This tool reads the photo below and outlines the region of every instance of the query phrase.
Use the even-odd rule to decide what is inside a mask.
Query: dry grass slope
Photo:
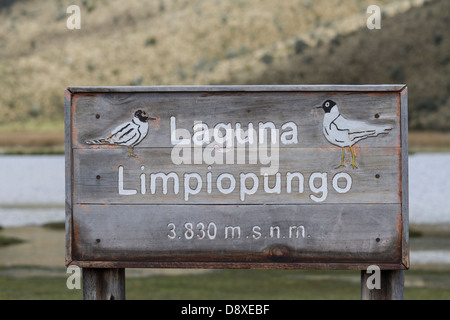
[[[431,1],[423,7],[407,10],[412,5],[419,6],[426,0],[376,1],[384,13],[381,30],[369,30],[365,27],[367,7],[374,1],[330,0],[292,0],[276,1],[268,0],[212,1],[190,0],[145,1],[139,0],[122,1],[118,0],[44,0],[40,1],[8,1],[0,11],[0,125],[7,129],[48,128],[55,124],[61,131],[63,116],[63,91],[66,86],[87,85],[139,85],[289,83],[375,83],[406,82],[410,87],[412,128],[450,129],[448,101],[449,81],[449,40],[444,31],[449,30],[448,0]],[[81,6],[82,30],[68,30],[66,9],[71,3]]]

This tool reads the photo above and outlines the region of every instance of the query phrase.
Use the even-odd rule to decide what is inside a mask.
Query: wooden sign
[[[66,264],[89,268],[96,267],[279,268],[362,269],[374,264],[383,269],[405,269],[409,267],[407,164],[407,88],[402,85],[375,85],[371,86],[173,86],[151,87],[71,87],[66,90],[66,200],[67,245]]]

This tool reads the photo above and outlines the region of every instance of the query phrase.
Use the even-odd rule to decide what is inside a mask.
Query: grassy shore
[[[308,300],[360,300],[360,271],[320,271],[286,270],[217,270],[196,274],[189,274],[146,276],[140,277],[128,276],[129,269],[127,269],[126,284],[126,298],[130,300],[169,300],[173,299],[180,300]],[[82,290],[69,290],[66,286],[65,270],[61,269],[47,268],[50,276],[39,276],[35,275],[18,277],[5,276],[9,268],[1,268],[0,273],[0,299],[7,299],[78,300],[82,299]],[[439,271],[411,270],[406,272],[404,299],[409,300],[450,300],[450,271]],[[45,272],[45,267],[40,269]]]
[[[424,152],[450,152],[450,132],[437,132],[417,131],[413,131],[408,133],[409,147],[409,153]]]
[[[7,154],[64,154],[64,128],[62,128],[57,124],[48,128],[22,129],[14,127],[7,128],[3,128],[0,131],[0,153]]]

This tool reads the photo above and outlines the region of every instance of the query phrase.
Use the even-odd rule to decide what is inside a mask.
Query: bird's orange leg
[[[358,167],[355,162],[355,157],[354,152],[352,147],[350,147],[351,152],[352,156],[352,161],[351,166],[355,168],[359,168]]]
[[[342,148],[342,152],[341,161],[340,165],[339,165],[336,167],[334,168],[336,169],[342,166],[344,166],[344,162],[345,148]]]

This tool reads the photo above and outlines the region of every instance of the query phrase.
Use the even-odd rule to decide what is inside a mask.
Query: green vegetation
[[[0,300],[82,300],[82,294],[81,290],[68,290],[66,286],[66,278],[62,277],[18,277],[0,276]],[[64,270],[60,273],[63,274]]]
[[[290,270],[214,270],[203,274],[193,275],[186,274],[165,276],[131,277],[126,277],[126,296],[128,300],[151,299],[178,299],[197,300],[208,299],[227,300],[240,299],[297,300],[360,300],[360,271],[312,271]],[[46,276],[11,277],[2,275],[9,269],[4,267],[0,272],[0,299],[82,299],[82,290],[67,290],[66,285],[66,276]],[[450,273],[446,271],[406,271],[405,299],[444,300],[450,299]],[[65,274],[65,270],[61,269],[60,274]]]
[[[199,276],[186,275],[171,277],[150,277],[139,279],[127,279],[127,299],[216,299],[220,300],[247,299],[277,299],[281,300],[310,299],[322,299],[326,300],[341,299],[360,299],[359,272],[329,271],[330,272],[316,271],[272,270],[219,270]],[[154,288],[150,293],[148,288]]]
[[[0,235],[0,247],[16,244],[23,243],[24,241],[24,240],[14,237],[5,236],[1,234]],[[3,226],[0,225],[0,231],[4,230],[3,229]]]
[[[14,237],[8,237],[1,235],[0,236],[0,247],[6,246],[9,245],[22,243],[25,241]]]
[[[423,236],[423,232],[419,230],[412,228],[410,228],[409,231],[409,237],[412,238],[416,238],[421,237]]]
[[[65,230],[65,222],[51,222],[44,224],[43,227],[54,230]]]

